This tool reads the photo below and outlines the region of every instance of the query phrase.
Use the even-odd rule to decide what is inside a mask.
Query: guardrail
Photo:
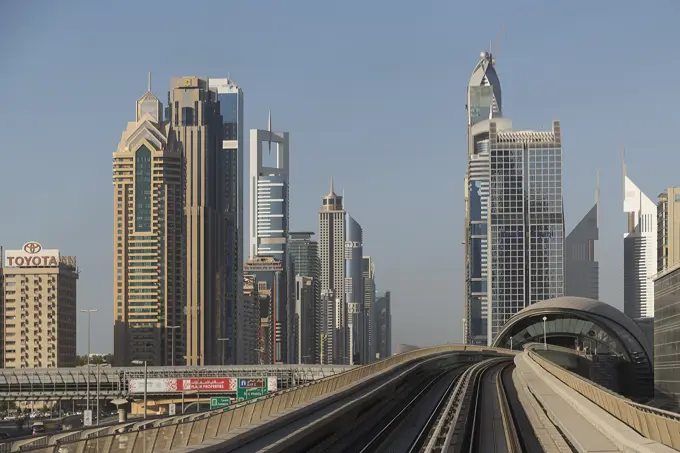
[[[645,437],[680,451],[680,414],[675,413],[636,403],[590,381],[551,362],[532,350],[533,347],[540,347],[534,344],[525,345],[525,351],[533,361],[566,385],[594,403],[611,415],[615,417]]]
[[[125,451],[133,452],[164,451],[199,444],[207,439],[225,434],[320,397],[324,396],[368,378],[376,376],[404,363],[431,355],[449,352],[469,352],[493,355],[515,355],[517,351],[479,346],[445,345],[406,352],[369,365],[359,367],[325,378],[234,405],[230,408],[207,412],[185,417],[180,422],[125,433],[102,436],[34,448],[25,448],[21,451],[48,453],[79,453],[84,452],[111,453]]]

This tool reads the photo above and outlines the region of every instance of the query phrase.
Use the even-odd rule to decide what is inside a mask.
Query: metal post
[[[200,380],[198,380],[197,385],[197,400],[196,402],[197,412],[200,412]]]
[[[218,341],[222,343],[221,364],[223,367],[224,365],[224,359],[226,350],[225,349],[225,342],[226,342],[230,339],[225,337],[226,338],[218,338]]]
[[[510,340],[510,349],[513,350],[513,338],[511,335]]]
[[[181,395],[181,400],[182,414],[184,414],[184,393],[182,390]]]
[[[91,344],[91,313],[98,311],[95,309],[82,309],[79,311],[87,313],[88,317],[88,323],[87,346],[87,368],[86,391],[86,409],[89,410],[90,408],[89,402],[90,390],[89,391],[90,383],[90,358],[91,352],[90,348]]]
[[[547,336],[546,325],[547,317],[545,316],[541,319],[543,320],[544,346],[544,350],[547,350]]]
[[[99,408],[100,402],[100,365],[98,362],[97,367],[97,377],[96,398],[96,402],[97,422],[97,426],[99,425],[100,407]]]
[[[172,328],[172,337],[171,356],[171,364],[173,368],[175,365],[175,330],[176,329]]]
[[[144,407],[143,418],[146,419],[147,417],[147,388],[148,384],[147,375],[147,362],[145,359],[144,364],[144,396],[143,394],[144,402]]]

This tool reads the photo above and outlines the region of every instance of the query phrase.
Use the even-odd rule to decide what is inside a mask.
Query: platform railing
[[[224,435],[232,431],[260,421],[316,399],[330,395],[335,392],[386,372],[399,365],[428,356],[450,352],[468,352],[487,353],[491,355],[517,353],[509,350],[479,346],[463,345],[445,345],[419,349],[392,356],[375,363],[359,367],[295,387],[239,403],[227,409],[220,409],[202,413],[185,418],[180,422],[117,434],[103,436],[44,446],[24,447],[22,451],[46,453],[109,453],[120,452],[143,453],[153,451],[165,451],[199,444],[208,439]]]
[[[636,403],[553,363],[532,350],[533,347],[540,347],[532,344],[525,347],[525,351],[531,360],[569,387],[596,404],[601,408],[627,425],[643,436],[649,439],[680,451],[680,414],[667,411],[642,404]]]

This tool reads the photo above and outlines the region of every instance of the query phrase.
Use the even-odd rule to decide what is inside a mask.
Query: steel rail
[[[434,384],[440,380],[445,375],[452,371],[446,371],[437,375],[425,386],[419,391],[417,395],[413,398],[400,410],[398,414],[393,417],[363,448],[359,453],[365,453],[370,451],[380,443],[384,434],[396,423],[402,420],[403,415],[419,400],[422,395],[430,390]]]
[[[523,447],[519,433],[515,424],[515,420],[511,406],[508,398],[503,380],[503,375],[512,367],[512,363],[509,363],[501,368],[498,372],[496,387],[500,410],[504,429],[507,448],[509,453],[522,453]]]

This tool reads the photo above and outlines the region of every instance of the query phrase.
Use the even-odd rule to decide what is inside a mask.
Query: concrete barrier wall
[[[604,410],[647,438],[680,451],[680,414],[674,413],[635,403],[609,390],[579,376],[556,365],[532,350],[533,345],[527,345],[526,351],[530,359],[568,386],[597,405]]]

